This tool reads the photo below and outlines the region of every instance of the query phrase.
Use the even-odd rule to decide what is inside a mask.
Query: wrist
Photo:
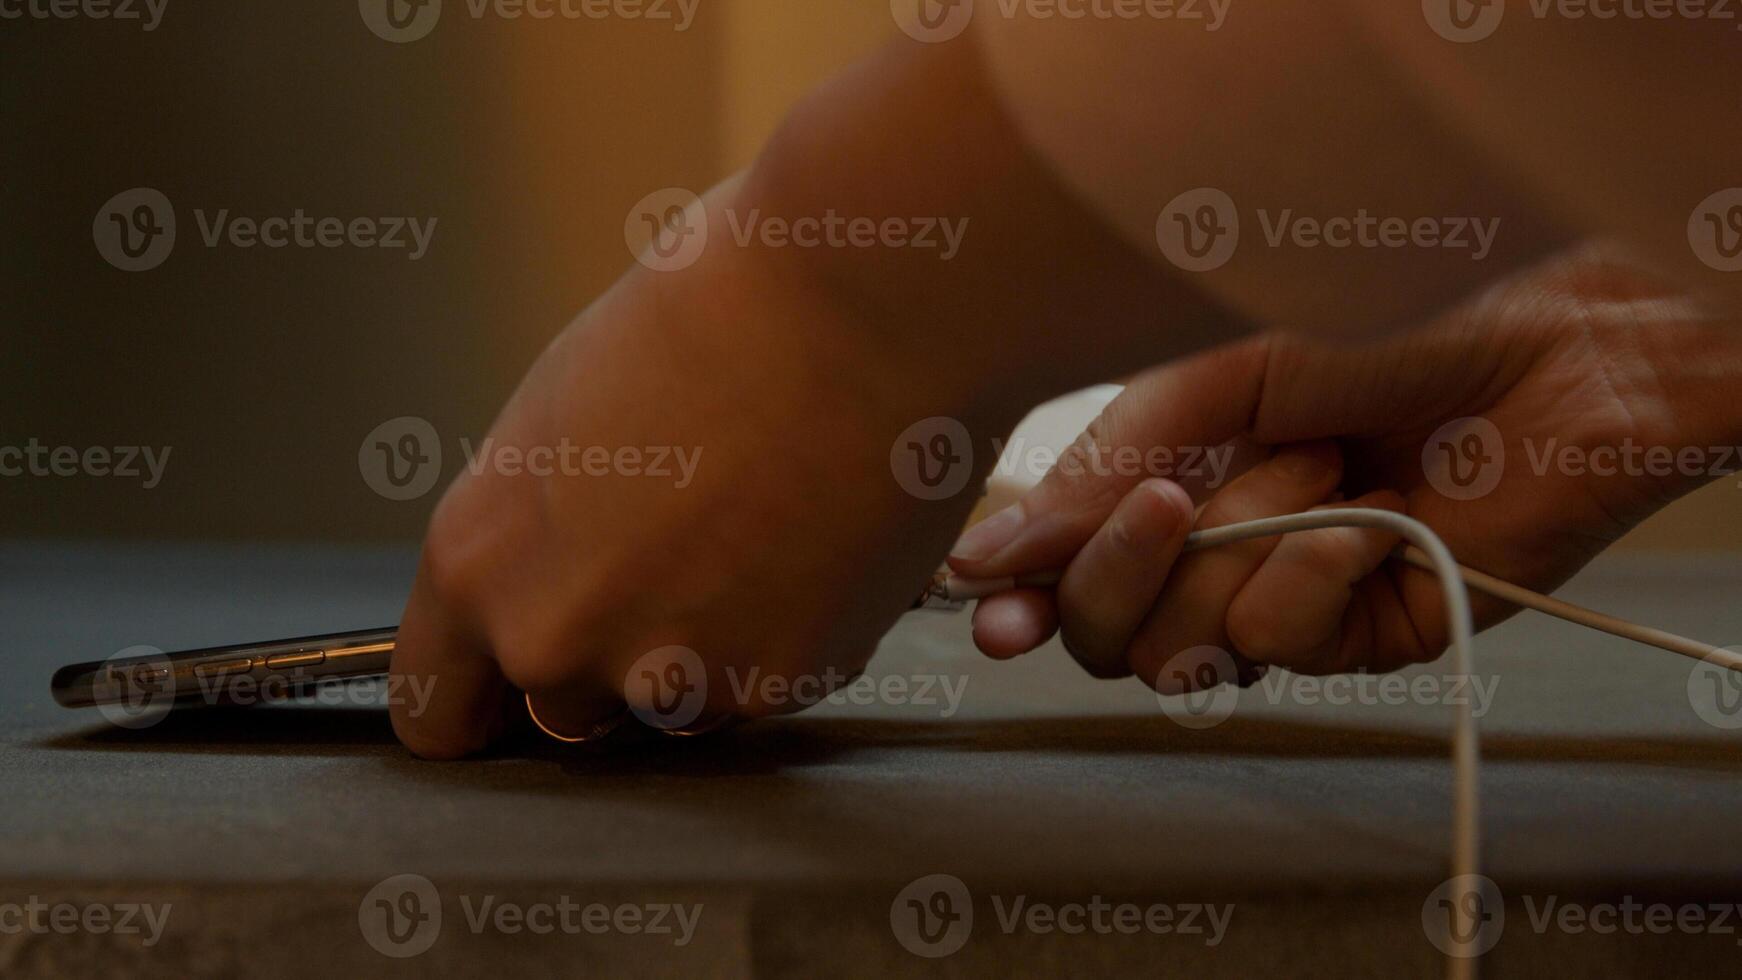
[[[841,406],[855,406],[888,418],[948,415],[995,426],[1013,426],[1027,407],[1003,375],[973,349],[973,340],[954,334],[931,312],[904,301],[897,286],[881,294],[860,288],[856,279],[841,277],[839,270],[865,258],[849,237],[867,226],[837,212],[794,210],[769,191],[765,173],[756,168],[723,182],[704,197],[710,231],[709,258],[699,265],[690,296],[701,313],[727,304],[740,325],[739,350],[757,350],[779,369],[806,376]]]

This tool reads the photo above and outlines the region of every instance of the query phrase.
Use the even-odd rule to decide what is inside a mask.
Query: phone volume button
[[[196,666],[194,672],[197,677],[220,677],[249,671],[253,665],[253,660],[246,658],[232,660],[203,663]]]

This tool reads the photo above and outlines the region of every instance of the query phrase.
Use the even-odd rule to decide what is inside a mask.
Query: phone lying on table
[[[55,701],[64,707],[176,708],[223,704],[234,705],[293,699],[328,684],[387,675],[398,629],[385,628],[177,652],[118,657],[63,667],[54,674],[50,687]]]

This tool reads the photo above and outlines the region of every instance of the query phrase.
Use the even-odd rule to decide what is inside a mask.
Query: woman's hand
[[[1096,676],[1138,675],[1169,690],[1182,672],[1163,669],[1180,652],[1207,644],[1257,662],[1313,673],[1390,669],[1436,657],[1449,642],[1441,596],[1431,574],[1386,559],[1398,541],[1379,530],[1323,530],[1180,555],[1194,502],[1164,474],[1131,473],[1105,464],[1121,448],[1214,446],[1234,439],[1275,447],[1274,455],[1222,487],[1200,491],[1199,529],[1338,503],[1401,510],[1429,524],[1466,565],[1547,592],[1656,509],[1715,475],[1700,467],[1725,465],[1708,447],[1736,445],[1742,416],[1729,395],[1742,380],[1742,335],[1701,325],[1689,307],[1625,266],[1588,252],[1558,261],[1491,292],[1429,329],[1370,348],[1334,348],[1277,338],[1254,341],[1151,372],[1130,385],[1027,498],[964,535],[950,562],[962,574],[990,577],[1066,568],[1057,591],[1027,590],[983,601],[976,613],[976,640],[991,656],[1012,657],[1043,642],[1058,625],[1068,650]],[[1478,625],[1492,625],[1514,610],[1477,595]],[[1664,463],[1684,450],[1696,451],[1703,464]],[[1441,429],[1471,415],[1487,420],[1465,429]]]
[[[435,512],[394,660],[394,672],[433,678],[433,696],[423,714],[396,707],[393,721],[402,740],[420,755],[449,759],[479,751],[494,737],[513,687],[533,695],[542,722],[577,735],[631,707],[647,719],[685,727],[803,707],[763,697],[767,678],[852,677],[862,669],[881,635],[913,601],[965,519],[974,494],[925,503],[906,493],[891,471],[891,445],[914,420],[946,414],[987,433],[1009,424],[1021,410],[1016,403],[982,421],[953,359],[921,358],[918,345],[901,343],[760,251],[725,243],[711,245],[694,266],[665,274],[638,267],[546,350],[488,433],[493,459],[540,460],[545,471],[487,465],[460,475]],[[716,211],[736,189],[727,185],[712,202],[718,237],[728,225]]]

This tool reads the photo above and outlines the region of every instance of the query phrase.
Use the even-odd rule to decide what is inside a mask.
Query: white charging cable
[[[1449,549],[1426,524],[1397,512],[1367,508],[1336,508],[1268,518],[1196,531],[1188,536],[1184,549],[1188,551],[1296,532],[1339,527],[1363,527],[1389,531],[1409,543],[1396,557],[1437,575],[1447,608],[1454,671],[1467,681],[1473,679],[1473,624],[1468,589],[1472,588],[1516,605],[1733,670],[1742,670],[1742,654],[1606,615],[1532,591],[1458,564]],[[1454,779],[1450,869],[1454,878],[1480,874],[1479,749],[1476,721],[1470,699],[1461,699],[1455,716],[1452,740]],[[950,575],[940,581],[942,596],[956,602],[987,597],[1016,587],[1057,585],[1061,573],[1053,572],[1008,578],[974,580]],[[1476,929],[1465,903],[1453,903],[1454,924],[1449,931],[1448,976],[1455,980],[1472,980],[1476,974]]]

